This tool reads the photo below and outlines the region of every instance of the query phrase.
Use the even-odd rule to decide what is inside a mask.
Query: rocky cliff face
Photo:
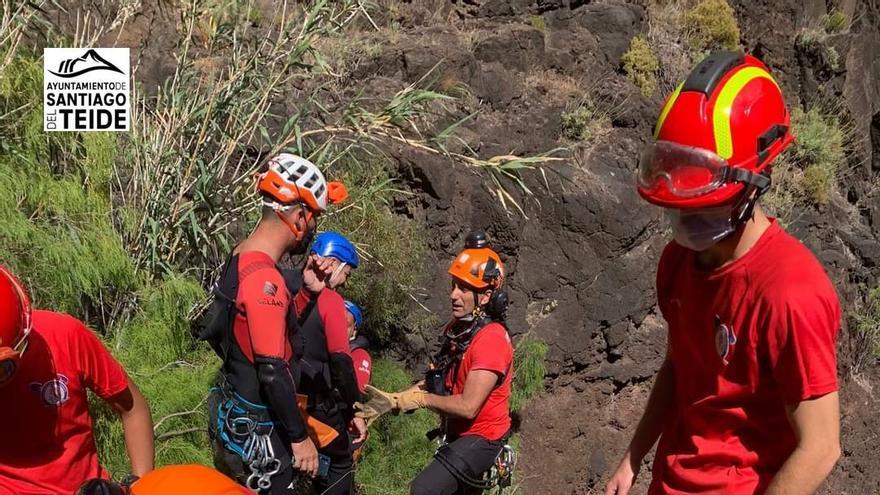
[[[486,228],[509,267],[512,296],[511,327],[515,334],[530,332],[549,343],[547,392],[524,411],[522,477],[527,493],[592,493],[618,461],[635,426],[665,351],[665,329],[656,307],[653,283],[658,255],[666,241],[665,224],[658,211],[641,201],[633,189],[633,176],[640,148],[647,140],[665,94],[646,99],[621,71],[621,58],[633,37],[650,29],[648,7],[639,1],[470,1],[436,4],[441,10],[420,9],[418,1],[398,10],[399,33],[375,60],[359,67],[355,76],[368,88],[389,79],[413,82],[437,64],[441,82],[462,83],[472,90],[472,106],[459,111],[481,111],[462,127],[466,144],[483,156],[538,153],[561,146],[571,146],[568,161],[553,168],[545,184],[538,173],[527,174],[526,182],[540,200],[518,195],[528,218],[506,211],[473,171],[438,157],[402,149],[393,150],[402,182],[417,195],[396,204],[399,212],[422,221],[430,232],[432,259],[426,261],[427,305],[439,314],[446,313],[446,264],[471,227]],[[876,456],[871,452],[878,425],[873,387],[878,378],[877,365],[855,368],[851,315],[864,296],[864,285],[876,284],[880,259],[880,193],[877,176],[880,148],[880,6],[846,1],[836,7],[856,20],[848,31],[825,39],[838,53],[840,61],[831,65],[822,49],[796,41],[796,35],[819,22],[832,6],[824,2],[767,1],[733,3],[744,47],[765,60],[773,69],[791,104],[809,106],[821,101],[837,101],[840,116],[854,127],[853,151],[827,206],[804,208],[787,227],[816,253],[833,277],[848,316],[839,347],[843,407],[844,455],[823,493],[863,493],[880,487]],[[562,137],[560,114],[580,104],[585,97],[601,104],[611,124],[588,141],[573,144]],[[643,490],[649,478],[647,460],[639,489]]]

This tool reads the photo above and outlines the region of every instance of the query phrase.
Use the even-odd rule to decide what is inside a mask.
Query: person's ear
[[[493,291],[489,290],[490,291],[486,291],[479,294],[479,300],[478,302],[480,306],[482,306],[486,305],[490,301],[491,297]]]

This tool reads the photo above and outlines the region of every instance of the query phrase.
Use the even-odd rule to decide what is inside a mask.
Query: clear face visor
[[[666,188],[674,195],[683,198],[693,197],[709,193],[729,182],[729,163],[716,154],[700,148],[681,145],[665,141],[658,141],[644,151],[640,160],[638,178],[638,185],[647,191],[655,190],[665,182]]]

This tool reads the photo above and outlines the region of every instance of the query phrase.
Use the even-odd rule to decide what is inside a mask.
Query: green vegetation
[[[589,98],[584,98],[576,107],[561,114],[562,132],[564,137],[571,140],[578,141],[589,142],[605,133],[611,126],[611,120],[607,113],[598,109],[597,105]]]
[[[532,27],[538,30],[538,31],[545,32],[547,27],[545,19],[541,16],[536,15],[531,17],[530,23]]]
[[[845,13],[834,8],[831,12],[823,16],[823,24],[826,33],[834,34],[846,31],[850,26],[850,19]]]
[[[692,50],[696,52],[712,51],[720,49],[729,50],[735,50],[739,49],[740,32],[733,9],[726,0],[700,0],[697,4],[685,12],[682,19],[688,42]]]
[[[436,442],[429,441],[424,434],[437,427],[439,423],[436,414],[424,410],[411,414],[404,414],[396,416],[385,415],[372,425],[370,437],[365,447],[364,456],[357,469],[356,480],[363,493],[373,493],[387,495],[403,495],[409,493],[409,483],[430,461],[437,447]],[[392,362],[384,359],[374,360],[373,383],[376,387],[383,390],[403,390],[413,384],[410,375]]]
[[[856,324],[855,332],[856,348],[854,353],[855,368],[859,369],[873,365],[880,357],[880,285],[868,291],[865,302],[856,312],[854,316]]]
[[[546,343],[528,334],[520,340],[515,349],[514,362],[514,378],[511,399],[511,411],[520,411],[526,404],[530,400],[544,389],[545,368],[544,361],[548,349]]]
[[[827,204],[837,181],[839,168],[847,159],[847,131],[835,115],[817,108],[806,111],[796,107],[792,113],[792,132],[796,140],[773,164],[773,187],[762,201],[769,211],[785,221],[790,221],[799,208]]]
[[[628,76],[640,89],[643,95],[647,97],[652,96],[656,89],[657,84],[656,75],[659,68],[659,63],[657,58],[652,51],[647,41],[643,37],[637,36],[631,39],[629,50],[622,57],[623,67]]]

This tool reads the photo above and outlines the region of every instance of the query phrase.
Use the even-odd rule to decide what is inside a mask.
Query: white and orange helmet
[[[327,182],[324,176],[317,166],[304,158],[288,153],[281,153],[271,159],[268,165],[268,169],[258,177],[258,190],[263,197],[263,205],[278,210],[285,210],[297,203],[306,205],[313,215],[317,216],[326,211],[329,204],[337,204],[343,202],[348,196],[346,187],[340,182]]]

